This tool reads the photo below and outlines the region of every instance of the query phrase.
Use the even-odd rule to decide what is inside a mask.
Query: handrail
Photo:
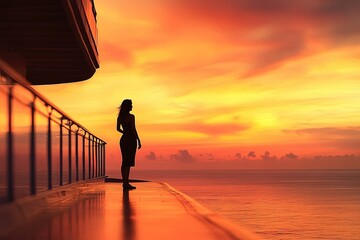
[[[8,64],[0,58],[0,71],[3,70],[10,78],[14,79],[14,81],[22,86],[31,92],[44,102],[45,102],[60,114],[66,118],[64,119],[71,119],[69,116],[49,100],[44,97],[40,93],[30,86],[30,82],[28,81],[15,70]],[[71,121],[78,126],[80,126],[84,131],[89,132],[86,128],[79,123],[74,120]]]
[[[11,201],[22,196],[31,195],[73,182],[101,177],[105,177],[105,150],[106,142],[93,134],[85,127],[70,117],[38,92],[30,86],[29,82],[9,65],[0,59],[0,104],[2,104],[0,123],[0,140],[4,140],[6,154],[0,153],[0,189],[6,189],[6,193],[0,191],[0,201]],[[23,120],[31,123],[24,126]],[[8,123],[1,123],[2,119]],[[6,178],[1,175],[6,174]]]

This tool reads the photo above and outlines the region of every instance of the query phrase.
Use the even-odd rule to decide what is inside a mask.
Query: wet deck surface
[[[5,239],[70,239],[89,240],[105,239],[109,240],[116,239],[136,240],[159,239],[208,239],[219,239],[223,240],[230,239],[255,239],[249,234],[240,232],[241,237],[224,223],[215,220],[219,218],[209,211],[202,208],[186,196],[164,184],[152,182],[136,183],[137,189],[132,191],[123,191],[121,183],[105,183],[81,194],[76,202],[63,202],[43,213],[29,224],[8,235]]]

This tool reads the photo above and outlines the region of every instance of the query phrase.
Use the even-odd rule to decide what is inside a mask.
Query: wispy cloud
[[[306,135],[310,136],[318,141],[323,143],[334,148],[347,149],[357,149],[360,145],[360,127],[333,127],[315,128],[311,128],[292,130],[286,130],[283,132],[290,133],[300,135]]]
[[[328,136],[332,136],[353,137],[360,137],[360,127],[356,126],[352,127],[341,127],[343,128],[337,127],[331,127],[313,128],[309,128],[290,130],[284,130],[284,132],[289,133],[293,133],[301,135],[302,134],[319,135]]]

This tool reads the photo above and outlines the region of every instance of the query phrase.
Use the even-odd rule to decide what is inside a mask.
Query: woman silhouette
[[[137,188],[129,184],[129,176],[131,167],[135,166],[135,158],[136,148],[141,149],[141,143],[135,127],[135,116],[129,113],[133,108],[131,99],[125,99],[119,108],[119,111],[117,119],[117,131],[123,134],[120,140],[120,148],[122,156],[122,163],[121,170],[123,181],[123,188],[129,190],[135,189]]]

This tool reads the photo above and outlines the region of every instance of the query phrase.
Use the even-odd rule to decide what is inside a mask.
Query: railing
[[[4,71],[0,64],[0,202],[12,201],[17,198],[38,193],[60,186],[78,181],[96,178],[105,177],[105,142],[91,133],[84,127],[72,119],[53,104],[52,104],[31,87],[24,79]]]

